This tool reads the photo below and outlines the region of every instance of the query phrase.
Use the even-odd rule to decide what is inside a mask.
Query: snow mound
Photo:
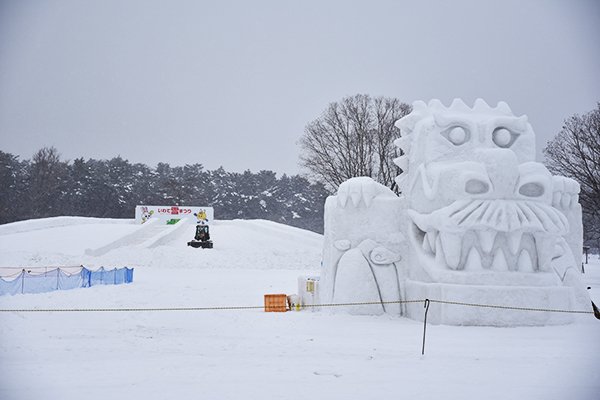
[[[147,229],[128,220],[103,219],[72,217],[61,217],[26,221],[0,226],[0,251],[2,255],[0,266],[3,270],[19,269],[25,267],[42,267],[62,265],[85,265],[90,267],[113,266],[184,268],[306,269],[316,270],[320,267],[322,236],[315,233],[265,220],[247,220],[215,221],[211,228],[211,236],[215,244],[214,249],[206,250],[188,247],[186,242],[193,238],[195,231],[194,224],[183,224],[178,235],[169,235],[169,229],[174,229],[178,224],[142,241],[126,240]],[[96,256],[87,249],[106,249]]]
[[[54,217],[26,220],[0,225],[0,235],[15,234],[15,233],[26,232],[51,228],[88,224],[134,224],[133,220],[127,219],[98,218],[88,217],[62,216]]]

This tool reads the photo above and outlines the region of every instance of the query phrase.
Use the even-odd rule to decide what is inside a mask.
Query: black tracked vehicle
[[[187,243],[187,245],[196,248],[200,248],[207,249],[213,248],[213,243],[211,239],[210,241],[209,226],[207,225],[196,225],[196,231],[195,236],[193,240]]]

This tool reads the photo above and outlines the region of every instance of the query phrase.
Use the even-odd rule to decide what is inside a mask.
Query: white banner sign
[[[152,219],[158,219],[167,224],[174,223],[178,220],[186,218],[193,218],[197,224],[209,225],[213,221],[214,215],[214,211],[212,207],[180,206],[150,206],[141,205],[136,206],[135,215],[135,219],[136,223],[142,224]]]

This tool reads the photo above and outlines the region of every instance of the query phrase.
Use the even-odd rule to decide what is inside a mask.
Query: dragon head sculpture
[[[564,309],[590,309],[591,302],[579,277],[582,243],[581,207],[578,202],[579,184],[571,179],[553,175],[540,163],[535,162],[535,136],[526,116],[515,116],[506,103],[491,107],[479,98],[471,108],[458,98],[447,107],[437,100],[415,102],[411,113],[396,122],[402,136],[394,142],[404,155],[394,160],[403,172],[395,179],[403,193],[399,196],[367,177],[353,178],[341,184],[336,196],[329,197],[325,205],[325,233],[323,267],[320,292],[323,300],[344,303],[363,302],[371,305],[356,307],[352,312],[369,314],[391,312],[417,319],[423,318],[422,305],[416,304],[415,299],[436,299],[448,302],[434,309],[429,317],[437,323],[461,325],[543,325],[569,322],[571,315],[546,313],[508,313],[500,309],[457,307],[457,302],[507,306]]]
[[[564,211],[577,201],[578,183],[565,178],[555,177],[562,185],[558,207],[553,206],[555,179],[542,164],[535,162],[535,136],[526,116],[515,116],[505,102],[491,107],[479,98],[471,109],[462,100],[456,99],[448,108],[436,100],[415,103],[412,113],[397,122],[403,136],[394,143],[403,150],[404,155],[394,161],[404,170],[396,179],[407,199],[407,213],[413,222],[410,237],[423,262],[456,270],[484,270],[533,272],[550,270],[550,264],[558,238],[569,232],[569,223]]]

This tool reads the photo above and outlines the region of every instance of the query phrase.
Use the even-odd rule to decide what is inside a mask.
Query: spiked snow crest
[[[420,100],[413,103],[413,109],[411,113],[400,119],[395,124],[401,131],[401,136],[404,137],[412,133],[417,123],[424,118],[435,115],[454,114],[485,114],[501,116],[510,116],[515,117],[508,104],[502,101],[497,103],[496,107],[491,107],[481,98],[476,99],[472,107],[467,106],[462,99],[455,98],[449,107],[444,106],[442,102],[437,99],[433,99],[426,103]],[[399,146],[404,143],[402,142],[397,144]]]
[[[395,140],[394,144],[403,151],[403,155],[393,160],[402,170],[402,172],[395,180],[401,188],[406,178],[409,166],[409,158],[412,142],[411,135],[415,129],[419,121],[432,116],[437,119],[443,119],[449,115],[464,114],[483,114],[515,117],[508,104],[502,101],[498,102],[496,107],[492,107],[480,98],[476,99],[472,107],[470,107],[461,99],[455,98],[447,108],[439,99],[433,99],[426,103],[420,100],[413,103],[413,108],[411,113],[398,120],[395,124],[401,131],[401,137]],[[523,124],[527,124],[527,117],[522,115],[521,119]]]

